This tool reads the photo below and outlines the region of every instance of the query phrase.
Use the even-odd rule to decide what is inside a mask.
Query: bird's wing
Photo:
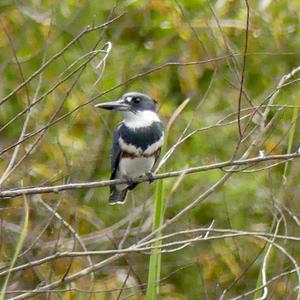
[[[121,155],[121,149],[119,143],[120,131],[121,123],[114,132],[113,137],[113,143],[111,161],[111,175],[110,179],[114,179],[115,178],[119,163]]]

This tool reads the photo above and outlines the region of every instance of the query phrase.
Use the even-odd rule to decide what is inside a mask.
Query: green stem
[[[157,241],[152,244],[154,248],[151,253],[149,265],[148,281],[146,299],[149,300],[156,300],[159,293],[160,269],[161,271],[161,254],[159,248],[161,241]],[[164,185],[163,180],[158,180],[156,187],[155,206],[154,210],[153,229],[154,231],[158,228],[163,224],[164,220],[164,209],[165,205],[164,200]],[[161,233],[159,231],[156,235],[156,237],[160,237]]]

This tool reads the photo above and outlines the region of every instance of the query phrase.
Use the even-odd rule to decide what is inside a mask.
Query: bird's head
[[[106,102],[95,105],[95,107],[110,110],[121,112],[124,118],[124,122],[128,127],[135,128],[145,127],[150,125],[154,122],[161,122],[156,112],[156,106],[157,102],[149,96],[145,94],[136,92],[131,92],[123,95],[119,100],[111,102]]]
[[[136,92],[130,92],[125,94],[119,99],[119,100],[111,102],[107,102],[96,104],[95,107],[104,109],[117,111],[124,112],[131,112],[134,114],[144,111],[150,111],[155,112],[156,110],[156,106],[157,102],[149,96],[145,94]]]

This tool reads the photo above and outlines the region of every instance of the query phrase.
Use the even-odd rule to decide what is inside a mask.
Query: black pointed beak
[[[96,108],[100,108],[108,110],[122,111],[126,111],[130,109],[130,106],[127,104],[122,100],[116,100],[118,101],[108,102],[100,103],[95,105]]]

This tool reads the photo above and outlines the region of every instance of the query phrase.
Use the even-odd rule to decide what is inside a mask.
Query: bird
[[[132,190],[136,187],[138,183],[131,182],[137,178],[146,175],[151,183],[153,176],[152,172],[158,160],[164,140],[164,126],[156,111],[157,101],[148,95],[140,92],[131,92],[123,94],[117,101],[109,102],[104,102],[94,105],[98,108],[120,112],[123,117],[123,121],[118,125],[113,134],[113,140],[111,152],[111,174],[110,179],[123,179],[127,180],[127,184],[113,185],[110,186],[109,204],[124,204],[127,196],[127,192]]]

